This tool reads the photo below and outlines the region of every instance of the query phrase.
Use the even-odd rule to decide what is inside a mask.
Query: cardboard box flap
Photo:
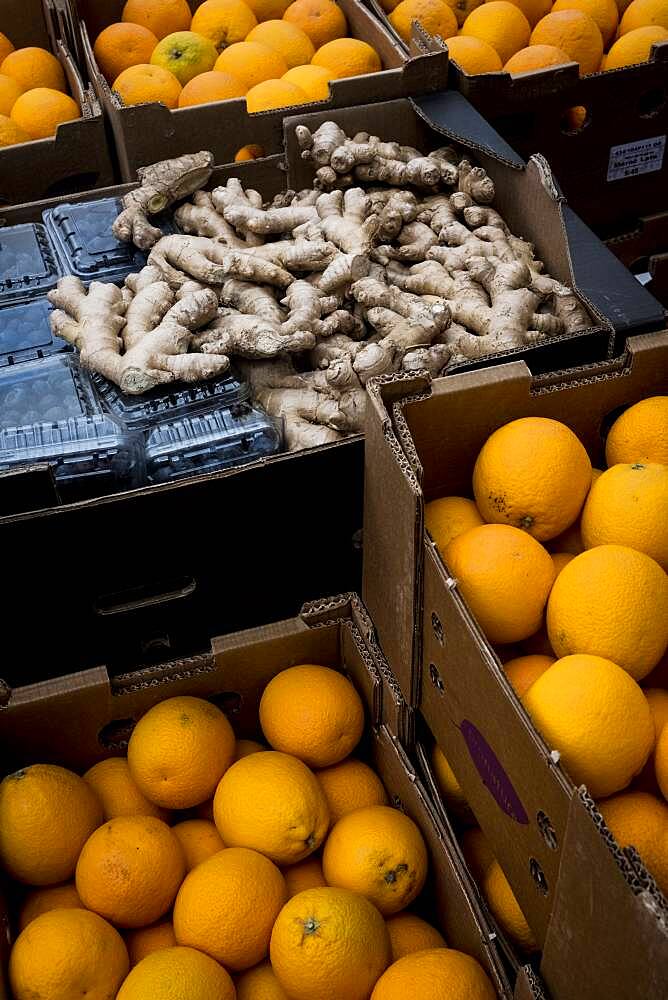
[[[530,965],[526,965],[521,967],[518,973],[513,996],[515,1000],[548,1000],[545,993],[540,980]]]
[[[507,165],[520,170],[524,168],[525,162],[499,135],[491,125],[483,118],[461,94],[452,90],[419,98],[411,98],[410,102],[418,115],[434,130],[455,141],[464,143],[491,156]]]

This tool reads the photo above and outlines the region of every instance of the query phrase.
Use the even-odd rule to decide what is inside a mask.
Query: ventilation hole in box
[[[604,416],[599,427],[599,435],[604,449],[606,440],[612,426],[618,418],[631,404],[630,404],[617,407]]]
[[[392,795],[392,805],[396,808],[405,813],[405,808],[402,799],[397,795]]]
[[[238,692],[225,692],[210,698],[226,715],[235,715],[240,712],[243,704],[243,698]]]
[[[576,135],[583,131],[591,123],[591,114],[589,109],[584,106],[574,106],[566,111],[562,117],[560,124],[562,133],[569,135]]]
[[[171,650],[171,641],[168,635],[163,634],[161,635],[155,635],[149,638],[139,640],[143,659],[149,662],[155,662],[164,657],[165,651]]]
[[[100,732],[98,736],[99,743],[106,749],[126,749],[130,736],[135,725],[134,719],[124,719],[122,720],[116,720],[106,725]]]
[[[665,107],[667,99],[667,92],[661,88],[655,88],[642,95],[638,101],[638,113],[641,117],[648,118],[654,117]]]
[[[546,844],[551,850],[558,850],[558,841],[556,833],[552,824],[548,816],[544,812],[539,811],[536,818],[538,827],[543,838]]]
[[[353,551],[357,552],[361,552],[363,549],[363,530],[359,529],[353,534],[352,539],[352,545]]]
[[[538,890],[541,894],[547,896],[548,892],[548,884],[541,866],[535,858],[531,857],[529,863],[530,874],[533,879]]]
[[[0,679],[0,708],[5,707],[9,703],[11,696],[11,688],[4,680]]]
[[[444,690],[444,685],[439,673],[436,667],[432,662],[429,666],[429,671],[430,677],[432,684],[436,687],[438,691],[442,693]]]
[[[442,646],[444,643],[444,633],[442,624],[439,618],[435,612],[432,612],[431,616],[431,620],[433,631],[438,641]]]

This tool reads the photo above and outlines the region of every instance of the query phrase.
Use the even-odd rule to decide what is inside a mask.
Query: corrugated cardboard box
[[[638,221],[637,225],[628,231],[607,235],[601,234],[610,250],[639,278],[643,280],[645,287],[668,309],[668,211],[642,217]]]

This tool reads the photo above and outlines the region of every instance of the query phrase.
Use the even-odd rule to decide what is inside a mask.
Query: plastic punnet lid
[[[63,354],[37,361],[8,366],[0,370],[0,429],[22,427],[38,423],[50,423],[80,417],[100,414],[100,407],[96,400],[87,374],[82,371],[74,355]]]
[[[12,365],[21,362],[35,360],[63,351],[68,351],[72,349],[68,343],[52,333],[49,322],[50,305],[45,298],[39,298],[34,300],[13,305],[0,310],[0,366]]]
[[[39,224],[23,224],[14,227],[0,228],[0,305],[29,300],[44,295],[57,284],[60,272],[56,255],[47,235],[45,227]]]

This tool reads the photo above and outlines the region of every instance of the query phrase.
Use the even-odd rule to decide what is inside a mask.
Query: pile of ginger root
[[[128,277],[123,287],[94,282],[86,289],[75,276],[65,276],[50,294],[52,330],[80,350],[82,365],[116,383],[124,393],[139,394],[175,380],[192,382],[224,376],[231,362],[249,382],[253,400],[282,423],[289,451],[323,444],[363,430],[366,382],[372,377],[400,371],[427,370],[434,377],[463,362],[530,345],[592,325],[574,292],[547,275],[531,244],[513,234],[492,204],[495,194],[493,180],[453,145],[428,153],[361,133],[349,139],[336,123],[327,121],[314,132],[297,125],[295,134],[303,159],[313,164],[314,182],[309,190],[282,192],[269,203],[234,177],[224,185],[207,191],[214,158],[207,151],[157,163],[139,172],[140,185],[124,197],[122,210],[112,228],[117,237],[149,252],[146,267]],[[171,206],[178,231],[164,236],[149,218]]]

